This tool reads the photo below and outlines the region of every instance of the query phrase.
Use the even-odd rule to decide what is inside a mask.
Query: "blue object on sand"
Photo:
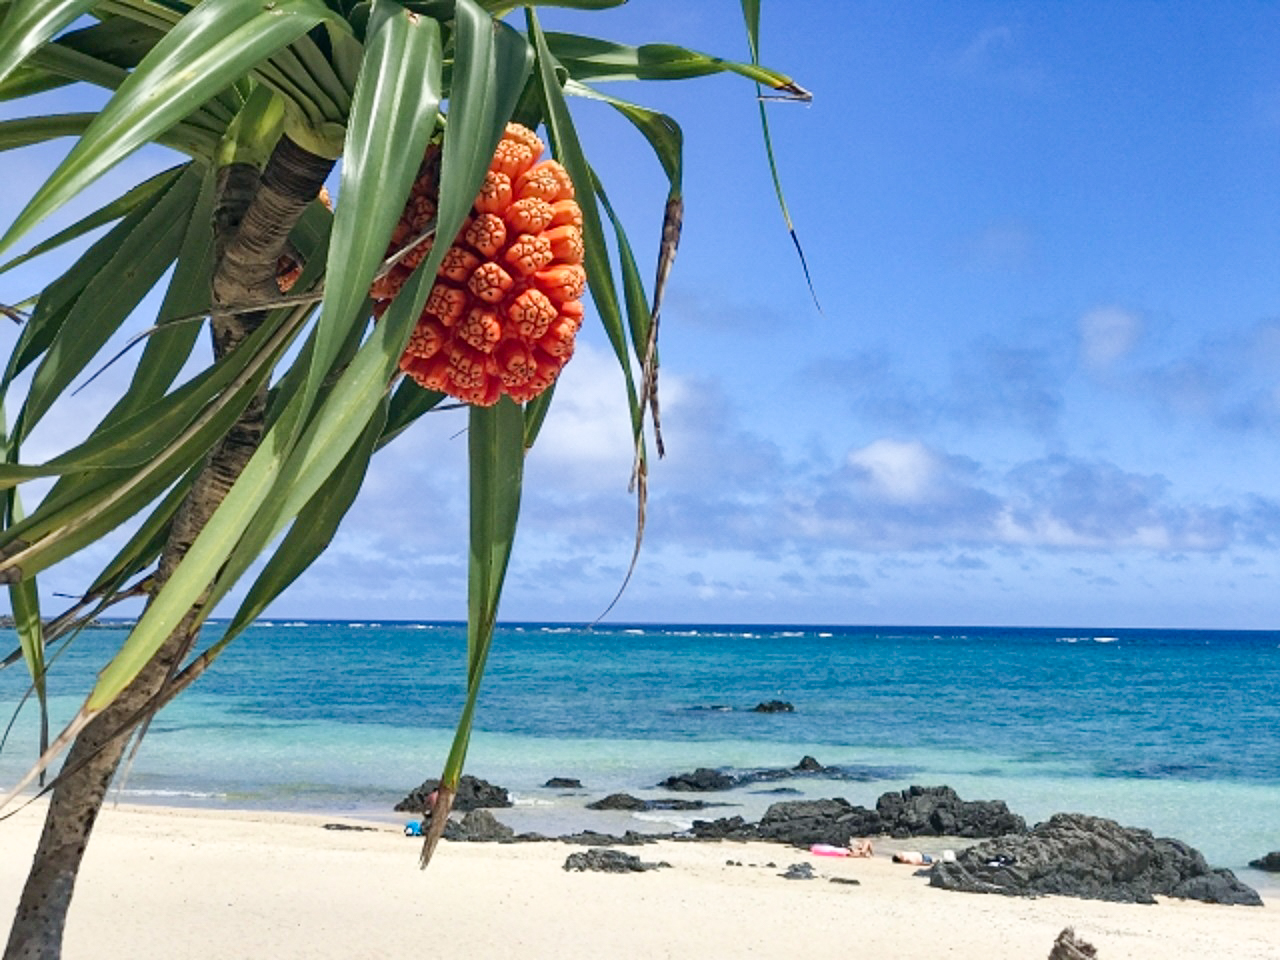
[[[421,821],[413,820],[406,823],[404,830],[404,835],[412,837],[417,837],[422,836],[422,826]]]

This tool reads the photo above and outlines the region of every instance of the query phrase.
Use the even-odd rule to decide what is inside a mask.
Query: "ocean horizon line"
[[[587,632],[614,632],[630,629],[664,630],[683,629],[710,629],[739,632],[744,631],[865,632],[893,630],[914,633],[969,631],[1019,631],[1048,633],[1064,631],[1105,636],[1116,632],[1136,635],[1157,633],[1280,634],[1280,627],[1211,627],[1133,626],[1074,624],[993,624],[961,623],[939,624],[786,622],[782,621],[749,621],[621,620],[617,621],[513,619],[496,621],[497,629],[557,627]],[[444,618],[361,617],[315,617],[279,615],[258,617],[250,626],[279,627],[295,624],[310,626],[388,626],[467,627],[467,620]],[[116,628],[137,624],[138,617],[105,617],[93,620],[95,626]],[[212,626],[229,624],[233,618],[213,616],[205,621]]]

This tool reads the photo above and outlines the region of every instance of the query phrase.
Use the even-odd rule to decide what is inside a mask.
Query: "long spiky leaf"
[[[34,195],[0,241],[1,251],[122,159],[185,116],[193,103],[208,99],[267,57],[333,14],[320,0],[277,0],[265,5],[258,0],[204,0],[160,41],[125,80],[76,145]]]

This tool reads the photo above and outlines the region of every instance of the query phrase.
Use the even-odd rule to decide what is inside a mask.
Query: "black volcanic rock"
[[[778,700],[772,700],[759,703],[752,708],[752,712],[765,713],[790,713],[794,712],[794,706],[789,702]]]
[[[513,806],[506,789],[471,775],[463,775],[460,780],[458,792],[455,797],[452,809],[461,813],[481,808],[504,808]],[[438,788],[440,781],[436,779],[427,779],[394,807],[394,811],[421,814],[427,811],[427,799],[430,793]]]
[[[654,863],[643,863],[638,857],[621,851],[606,849],[592,849],[584,852],[569,854],[562,869],[569,871],[595,871],[615,873],[641,872],[671,865],[664,862]]]
[[[760,838],[801,846],[822,843],[838,846],[845,846],[851,837],[873,835],[881,832],[881,821],[878,814],[863,807],[852,805],[842,798],[805,801],[787,801],[771,804],[757,827]]]
[[[659,798],[647,800],[623,793],[615,793],[585,805],[587,809],[597,810],[648,811],[656,810],[669,811],[690,811],[701,810],[711,806],[723,806],[723,804],[711,804],[701,800],[689,800],[674,798]]]
[[[744,841],[761,839],[757,824],[748,823],[740,815],[728,818],[720,818],[712,821],[694,820],[687,838],[699,840],[731,840]]]
[[[730,804],[709,802],[701,800],[689,800],[674,798],[657,798],[647,801],[647,810],[670,811],[693,811],[702,810],[712,807],[733,806]]]
[[[624,793],[615,793],[593,802],[586,804],[586,808],[592,810],[610,810],[643,811],[648,809],[648,802],[643,799]]]
[[[1280,851],[1273,851],[1258,859],[1250,861],[1249,866],[1260,870],[1271,872],[1280,872]]]
[[[547,788],[560,789],[581,789],[582,785],[581,781],[575,778],[551,777],[543,786]]]
[[[560,842],[597,847],[605,847],[618,845],[635,846],[653,843],[660,839],[668,839],[671,835],[656,835],[644,834],[629,830],[621,837],[589,830],[577,833],[564,835],[557,838]]]
[[[1123,827],[1111,820],[1077,814],[1058,814],[1024,834],[1012,834],[985,841],[960,852],[954,862],[938,862],[929,873],[931,886],[966,892],[1029,895],[1052,894],[1122,902],[1153,903],[1156,895],[1230,904],[1262,905],[1258,893],[1238,880],[1230,870],[1212,870],[1198,851],[1181,841],[1154,837],[1150,831]]]
[[[1009,812],[1003,801],[962,801],[950,787],[912,787],[904,791],[886,793],[880,797],[875,810],[853,805],[840,798],[823,800],[779,802],[771,805],[759,823],[760,837],[799,846],[823,843],[841,846],[847,844],[850,838],[889,834],[898,837],[947,835],[974,838],[1026,831],[1023,818]]]
[[[1026,824],[1022,817],[1010,812],[1003,801],[962,801],[953,789],[947,786],[931,787],[910,786],[906,791],[884,793],[877,801],[876,810],[884,824],[884,829],[894,837],[933,836],[951,836],[969,838],[982,838],[1025,832]]]
[[[705,792],[726,790],[735,786],[738,781],[731,776],[710,768],[699,768],[691,773],[676,774],[667,778],[658,784],[659,787],[678,792]]]
[[[796,772],[811,773],[824,772],[827,768],[813,757],[806,754],[792,770]]]
[[[458,825],[459,831],[458,839],[473,842],[500,842],[514,839],[514,831],[508,826],[501,823],[486,809],[478,808],[467,813]]]

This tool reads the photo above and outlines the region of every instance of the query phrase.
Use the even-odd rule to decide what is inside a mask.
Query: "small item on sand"
[[[1098,956],[1096,948],[1092,944],[1077,938],[1072,927],[1066,927],[1059,935],[1054,944],[1048,960],[1094,960]]]
[[[418,820],[411,820],[406,823],[404,829],[404,835],[411,837],[422,837],[422,823]]]
[[[811,865],[807,863],[797,863],[789,866],[785,872],[778,875],[784,878],[791,880],[808,880],[817,878]]]
[[[818,856],[839,857],[847,857],[851,855],[851,851],[847,848],[826,844],[816,843],[810,846],[810,852],[814,855]]]

